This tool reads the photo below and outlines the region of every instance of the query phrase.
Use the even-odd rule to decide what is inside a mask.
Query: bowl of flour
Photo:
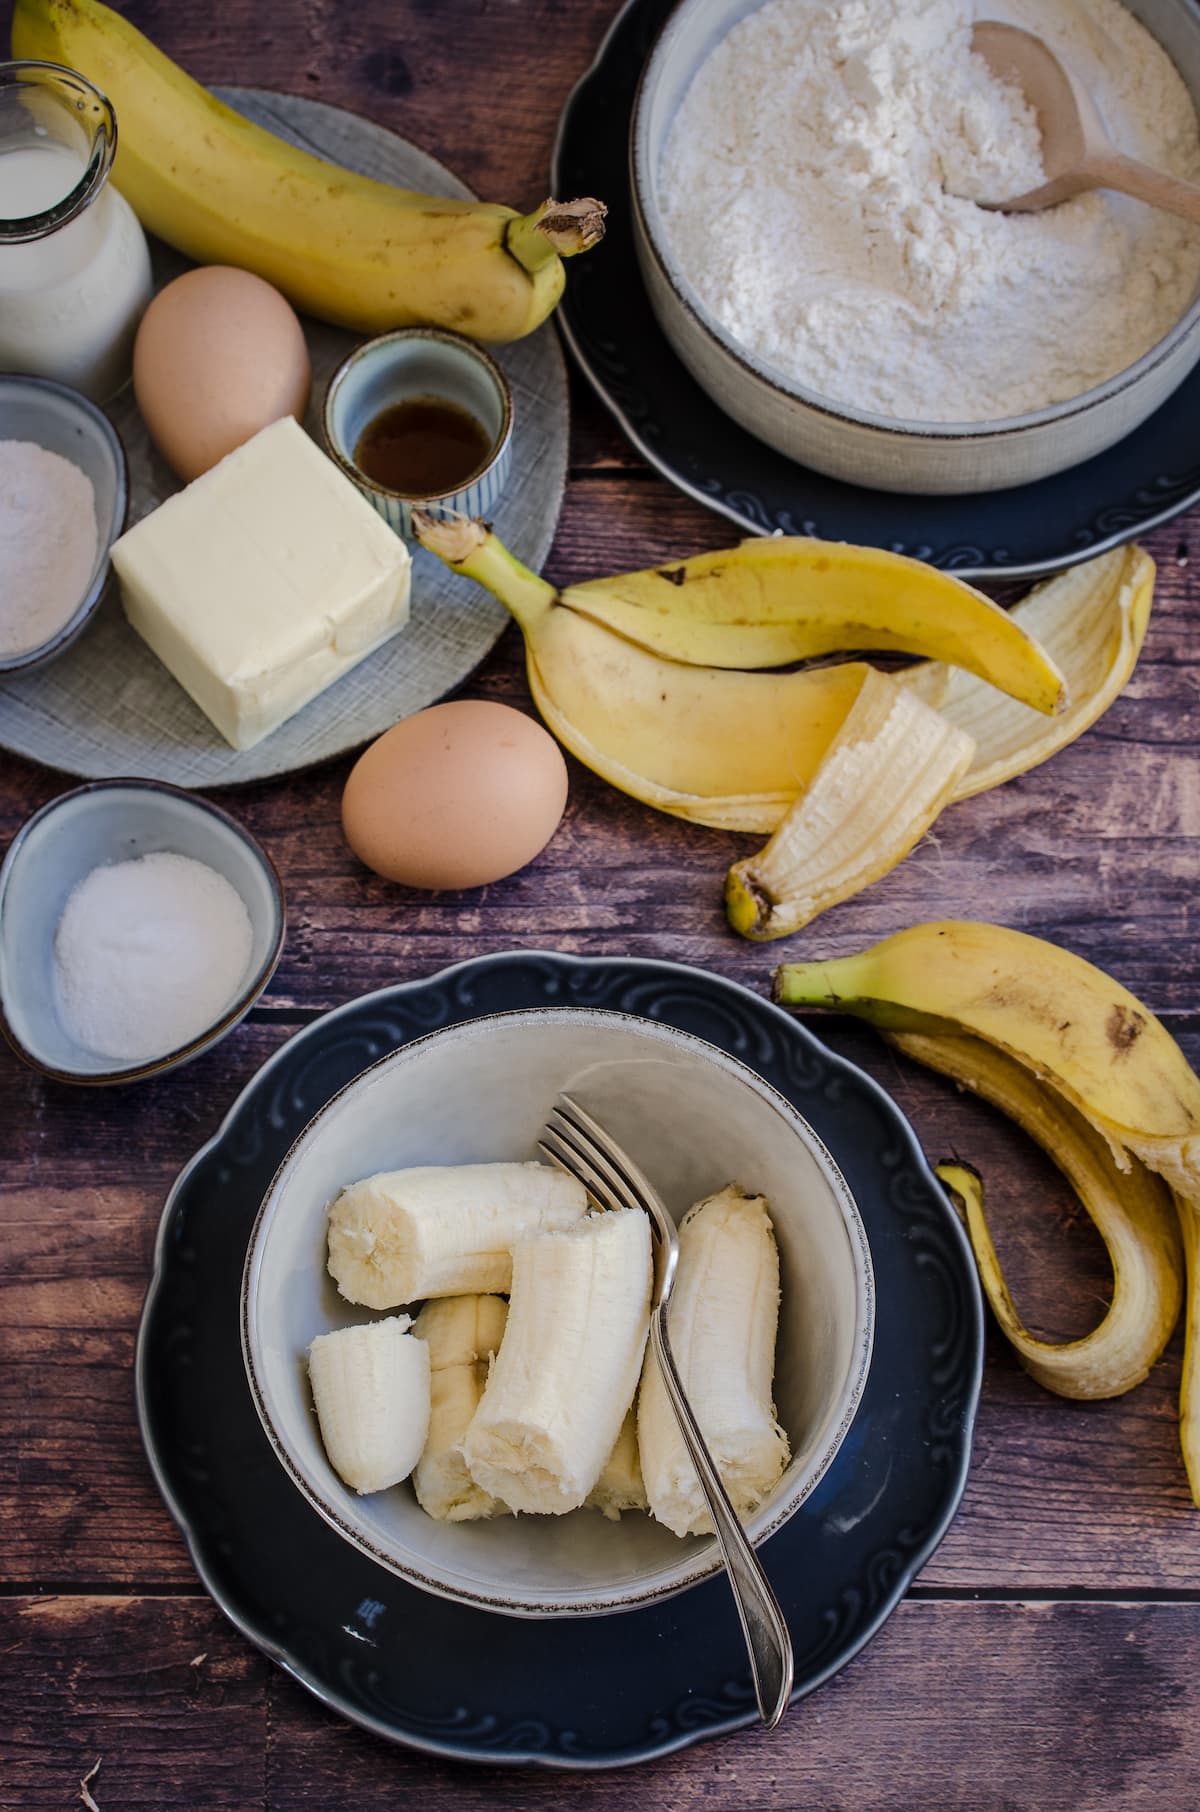
[[[1031,109],[969,49],[976,18],[1001,19],[1039,34],[1089,90],[1120,150],[1193,182],[1200,181],[1200,10],[1185,0],[683,0],[664,29],[643,73],[631,130],[635,242],[655,316],[691,374],[732,419],[795,461],[859,485],[921,493],[981,492],[1026,483],[1085,461],[1132,431],[1164,401],[1200,360],[1200,227],[1112,191],[1086,193],[1039,214],[1003,215],[978,202],[1031,188],[1042,180],[1040,135]]]

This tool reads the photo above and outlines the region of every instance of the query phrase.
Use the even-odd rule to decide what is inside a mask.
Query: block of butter
[[[403,626],[408,618],[411,561],[405,544],[290,416],[263,429],[129,530],[110,550],[129,622],[234,748],[246,749],[273,730]]]

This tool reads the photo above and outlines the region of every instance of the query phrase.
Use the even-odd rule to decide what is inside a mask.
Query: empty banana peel
[[[892,1034],[889,1039],[902,1053],[967,1087],[1011,1118],[1045,1150],[1069,1181],[1104,1242],[1115,1274],[1111,1304],[1101,1323],[1085,1337],[1062,1343],[1042,1342],[1029,1333],[1013,1304],[987,1223],[982,1180],[965,1165],[939,1165],[936,1172],[962,1205],[983,1288],[1001,1329],[1033,1377],[1049,1390],[1078,1400],[1119,1396],[1144,1379],[1163,1351],[1178,1320],[1183,1294],[1183,1259],[1179,1230],[1169,1189],[1135,1159],[1128,1170],[1120,1170],[1107,1143],[1077,1110],[1013,1059],[975,1038]]]
[[[1064,708],[1067,696],[1057,663],[1037,642],[1030,627],[951,574],[886,550],[798,537],[748,539],[734,548],[696,556],[658,568],[593,580],[566,588],[557,601],[672,661],[750,671],[848,651],[916,654],[966,670],[1038,712],[1052,714]]]
[[[1050,720],[958,668],[930,662],[891,676],[893,687],[928,707],[928,721],[914,715],[905,747],[899,714],[881,725],[871,709],[879,690],[864,688],[812,780],[785,816],[767,849],[728,871],[725,908],[733,928],[751,938],[785,936],[880,877],[908,853],[945,805],[1002,783],[1042,762],[1082,734],[1119,695],[1134,668],[1144,638],[1153,597],[1154,563],[1140,549],[1128,546],[1045,582],[1012,610],[1065,671],[1072,703],[1062,715]],[[954,729],[973,741],[974,755],[951,774]],[[932,734],[931,723],[939,720],[946,734],[940,745]]]
[[[974,740],[884,673],[871,669],[848,715],[811,780],[763,850],[731,867],[726,880],[725,907],[732,927],[747,938],[766,940],[794,933],[827,908],[855,894],[899,863],[929,828],[971,764],[975,749]]]
[[[1180,1220],[1187,1273],[1187,1337],[1180,1403],[1180,1441],[1193,1497],[1200,1507],[1200,1118],[1200,1081],[1166,1028],[1149,1008],[1099,968],[1054,944],[998,925],[968,921],[941,921],[910,927],[859,953],[827,961],[782,965],[776,972],[776,998],[784,1004],[855,1013],[887,1032],[928,1035],[942,1047],[961,1037],[982,1041],[1023,1066],[1040,1087],[1076,1109],[1104,1141],[1117,1171],[1130,1176],[1138,1159],[1171,1187]]]
[[[1110,706],[1127,683],[1140,653],[1150,615],[1155,574],[1154,562],[1140,547],[1128,546],[1089,561],[1043,583],[1012,607],[1011,616],[1046,649],[1066,678],[1069,702],[1065,712],[1050,720],[964,671],[940,661],[915,667],[895,676],[905,686],[975,739],[977,754],[954,794],[956,800],[973,796],[1035,767],[1079,737]]]

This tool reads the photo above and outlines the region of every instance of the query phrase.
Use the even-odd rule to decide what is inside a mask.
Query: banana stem
[[[413,511],[413,526],[418,542],[457,571],[483,585],[507,607],[523,630],[527,630],[558,601],[559,595],[554,587],[524,566],[502,544],[487,524],[478,519],[441,519],[422,511]]]
[[[580,198],[563,204],[549,199],[528,215],[511,219],[507,225],[505,236],[506,249],[531,276],[558,257],[570,257],[589,249],[603,237],[606,205],[593,198]]]

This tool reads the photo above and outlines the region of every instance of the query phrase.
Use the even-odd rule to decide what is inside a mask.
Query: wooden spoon
[[[1035,114],[1042,138],[1042,156],[1047,182],[1016,197],[978,204],[991,209],[1009,212],[1040,211],[1085,190],[1112,188],[1195,222],[1200,222],[1200,186],[1177,178],[1118,152],[1109,136],[1090,96],[1040,38],[1015,26],[984,20],[973,27],[972,46],[999,79],[1017,85]]]

